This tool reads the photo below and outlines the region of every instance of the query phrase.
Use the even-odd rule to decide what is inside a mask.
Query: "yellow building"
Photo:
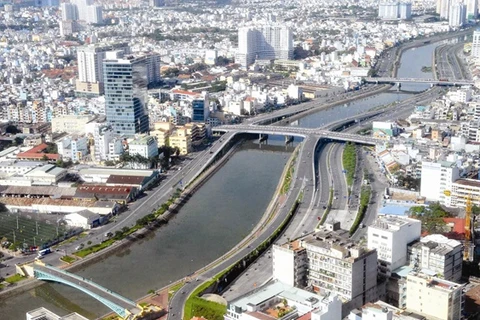
[[[407,275],[407,279],[406,306],[407,310],[426,316],[428,319],[457,320],[463,319],[462,313],[463,309],[463,285],[419,273],[417,274],[411,274]]]
[[[201,123],[188,123],[183,126],[187,131],[187,134],[191,136],[192,142],[195,145],[201,144],[204,140],[206,136],[206,128],[205,124]]]
[[[176,132],[170,136],[169,141],[169,145],[174,148],[177,147],[180,151],[180,155],[185,155],[191,152],[192,140],[190,135],[188,135],[187,130],[184,128],[177,128]]]
[[[154,130],[150,132],[150,135],[155,137],[157,139],[157,143],[159,147],[170,144],[169,143],[169,138],[174,128],[173,124],[169,122],[158,122],[154,123]]]

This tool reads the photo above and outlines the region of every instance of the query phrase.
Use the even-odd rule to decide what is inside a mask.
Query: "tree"
[[[41,159],[43,161],[48,161],[49,160],[48,156],[44,155],[43,155]]]
[[[5,130],[6,133],[12,134],[16,134],[22,132],[14,125],[8,125]]]
[[[46,145],[47,143],[47,148],[45,149],[46,153],[52,154],[56,154],[58,153],[58,149],[56,144],[51,142],[47,142]]]
[[[443,218],[451,216],[448,212],[444,210],[440,204],[438,202],[430,204],[428,207],[414,207],[410,208],[409,213],[410,217],[420,220],[422,223],[422,229],[430,233],[437,233],[442,232],[445,225]]]

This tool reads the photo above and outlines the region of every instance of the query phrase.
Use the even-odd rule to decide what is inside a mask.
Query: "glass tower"
[[[107,120],[112,126],[115,133],[131,137],[138,133],[144,133],[149,131],[149,120],[145,102],[147,98],[148,74],[148,57],[135,58],[131,57],[130,58],[109,60],[104,60],[103,69],[104,73],[105,111]]]

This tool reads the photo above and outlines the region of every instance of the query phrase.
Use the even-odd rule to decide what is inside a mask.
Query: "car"
[[[113,236],[113,233],[111,232],[107,232],[109,233],[105,233],[105,237],[109,238]]]
[[[76,251],[77,249],[77,251],[82,249],[84,246],[85,245],[82,244],[78,245],[75,249]]]

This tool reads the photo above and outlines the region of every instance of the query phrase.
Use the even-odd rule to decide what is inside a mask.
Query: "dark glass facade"
[[[148,64],[146,58],[129,59],[105,60],[103,65],[104,77],[105,103],[107,121],[112,125],[114,132],[128,136],[133,136],[138,133],[144,133],[149,131],[149,121],[145,103],[147,98],[147,93],[148,79],[147,72]]]

